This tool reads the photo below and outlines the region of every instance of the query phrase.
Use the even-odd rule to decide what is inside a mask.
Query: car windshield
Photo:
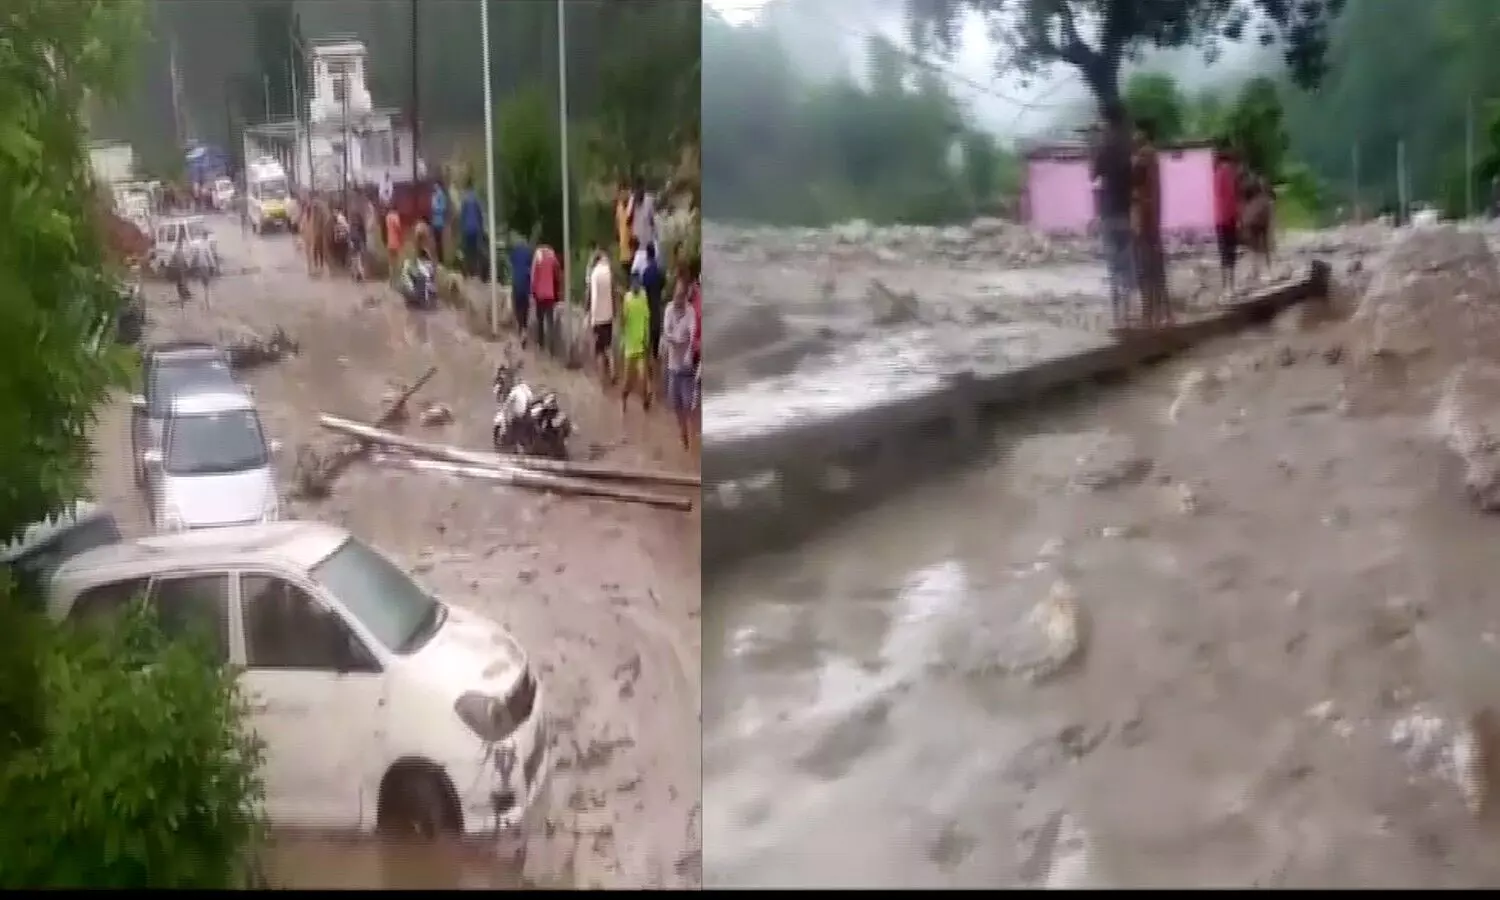
[[[229,370],[221,359],[205,359],[185,359],[160,362],[154,367],[148,392],[149,402],[148,415],[154,418],[165,418],[175,397],[190,388],[221,386],[232,386],[232,377]]]
[[[279,178],[274,178],[259,182],[259,191],[262,197],[272,200],[279,200],[286,199],[288,192],[285,179]]]
[[[311,576],[330,591],[371,634],[393,653],[406,654],[415,652],[427,643],[446,618],[446,608],[423,590],[402,570],[376,550],[351,537],[336,551],[312,569]]]
[[[268,464],[268,451],[254,410],[235,410],[209,414],[183,415],[170,418],[167,430],[164,464],[165,472],[172,475],[193,475],[226,474],[260,468]]]

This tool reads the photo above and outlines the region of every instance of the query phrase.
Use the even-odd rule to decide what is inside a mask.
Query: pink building
[[[1026,154],[1025,180],[1022,201],[1023,218],[1032,227],[1049,234],[1083,234],[1091,229],[1096,218],[1095,201],[1087,150],[1083,145],[1055,145],[1031,149]],[[1213,171],[1214,153],[1209,143],[1188,143],[1160,149],[1164,233],[1183,237],[1204,237],[1212,234],[1214,226]]]

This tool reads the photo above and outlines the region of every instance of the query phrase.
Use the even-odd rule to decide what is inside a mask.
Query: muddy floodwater
[[[704,842],[708,887],[1461,887],[1500,883],[1499,833],[1465,809],[1460,731],[1476,704],[1500,699],[1500,604],[1493,603],[1493,559],[1500,523],[1468,511],[1454,478],[1416,418],[1347,416],[1339,409],[1340,355],[1335,332],[1267,330],[1219,343],[1067,406],[1004,423],[987,462],[909,492],[786,554],[754,560],[711,584],[704,597]]]

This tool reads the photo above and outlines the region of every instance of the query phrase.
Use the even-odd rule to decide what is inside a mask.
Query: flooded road
[[[533,827],[504,846],[416,849],[355,840],[280,839],[267,865],[274,883],[282,887],[416,888],[492,887],[523,883],[570,888],[694,887],[699,882],[699,527],[696,514],[498,486],[360,461],[348,467],[326,499],[296,497],[294,470],[300,447],[329,448],[331,438],[316,423],[320,412],[369,421],[392,394],[434,365],[438,370],[413,403],[445,405],[453,420],[425,426],[414,414],[406,432],[423,440],[486,449],[494,409],[491,380],[497,361],[522,355],[512,334],[494,342],[477,339],[450,310],[413,318],[383,284],[359,285],[337,276],[310,277],[289,236],[248,237],[228,218],[211,217],[228,275],[213,282],[209,299],[178,307],[163,284],[146,285],[152,320],[148,340],[187,338],[225,342],[282,328],[301,346],[298,355],[244,373],[268,435],[285,447],[277,460],[286,516],[340,524],[384,551],[438,597],[501,623],[525,649],[545,693],[556,768]],[[673,423],[664,412],[622,418],[618,400],[583,373],[526,353],[527,381],[554,391],[601,462],[691,472],[697,463],[679,449]],[[130,472],[128,407],[123,401],[99,412],[94,492],[135,534],[146,529],[143,505]],[[524,845],[525,865],[518,871],[509,852]]]
[[[1103,390],[1073,406],[1006,422],[988,462],[907,494],[788,554],[756,560],[714,583],[705,596],[704,832],[709,887],[1469,887],[1500,882],[1494,829],[1464,807],[1462,733],[1478,707],[1500,699],[1500,608],[1491,602],[1497,521],[1472,515],[1421,421],[1410,417],[1353,418],[1339,413],[1338,339],[1331,332],[1270,330],[1215,344],[1118,389]]]

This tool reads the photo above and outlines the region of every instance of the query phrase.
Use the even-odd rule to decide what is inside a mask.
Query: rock
[[[290,355],[296,355],[300,349],[299,344],[278,325],[267,337],[256,334],[242,334],[224,343],[225,349],[232,367],[238,371],[244,371],[278,361]]]
[[[1152,461],[1139,452],[1133,440],[1124,435],[1105,429],[1071,433],[1034,435],[1021,441],[1013,450],[1015,471],[1028,473],[1034,487],[1047,491],[1071,489],[1101,491],[1139,482],[1151,472]]]
[[[1484,511],[1500,511],[1500,365],[1483,360],[1460,365],[1447,380],[1431,420],[1432,429],[1437,437],[1462,462],[1465,485],[1473,501]]]
[[[920,308],[914,292],[900,293],[893,291],[878,280],[872,279],[866,291],[866,301],[871,307],[873,323],[878,326],[892,326],[906,324],[916,321],[920,318]]]
[[[717,360],[725,360],[766,348],[783,340],[788,336],[788,327],[777,308],[768,304],[755,304],[747,306],[726,306],[721,310],[716,310],[712,329],[704,328],[705,353]]]
[[[1378,261],[1376,274],[1348,323],[1349,398],[1356,409],[1374,412],[1419,410],[1429,406],[1454,366],[1474,360],[1500,361],[1500,272],[1483,235],[1446,224],[1405,232]]]

